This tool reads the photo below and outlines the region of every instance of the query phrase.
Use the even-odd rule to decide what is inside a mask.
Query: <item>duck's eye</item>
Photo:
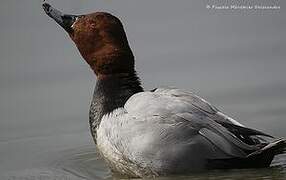
[[[90,24],[90,28],[95,29],[96,28],[96,24],[95,23],[91,23],[93,24]]]

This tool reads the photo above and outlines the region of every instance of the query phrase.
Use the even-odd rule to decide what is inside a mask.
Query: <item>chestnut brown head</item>
[[[91,67],[97,76],[101,76],[122,73],[129,73],[134,71],[134,58],[131,50],[129,46],[127,38],[122,24],[119,19],[112,15],[108,13],[104,12],[98,12],[90,14],[84,15],[70,15],[64,14],[52,7],[48,4],[44,2],[43,7],[46,13],[52,18],[61,26],[66,30],[71,38],[75,43],[81,54],[86,61]]]

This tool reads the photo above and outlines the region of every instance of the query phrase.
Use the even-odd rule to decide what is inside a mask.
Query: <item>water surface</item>
[[[53,121],[51,123],[40,122],[36,122],[26,120],[23,129],[19,120],[10,121],[10,124],[15,123],[16,132],[12,127],[12,132],[2,132],[0,143],[0,152],[1,160],[0,169],[1,179],[18,180],[27,179],[62,179],[66,180],[81,179],[118,179],[122,178],[112,174],[104,162],[97,153],[89,132],[87,121],[88,119],[83,120],[68,118],[65,120]],[[280,137],[286,137],[285,130],[286,109],[284,93],[278,93],[283,87],[271,85],[263,87],[240,89],[239,92],[232,90],[222,93],[205,93],[213,101],[218,101],[220,104],[220,108],[226,109],[231,112],[238,110],[242,117],[248,119],[241,122],[255,128],[260,129]],[[212,171],[206,173],[175,177],[165,177],[159,179],[190,179],[239,179],[243,178],[252,179],[286,179],[286,154],[276,156],[270,168],[242,170]]]

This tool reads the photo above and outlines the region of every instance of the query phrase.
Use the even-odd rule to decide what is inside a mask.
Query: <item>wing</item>
[[[183,113],[187,112],[207,117],[218,123],[227,129],[238,138],[244,142],[252,145],[261,143],[262,138],[255,136],[257,135],[273,137],[269,135],[259,131],[253,129],[247,128],[235,120],[229,117],[221,112],[215,107],[203,99],[188,91],[177,89],[164,89],[160,88],[149,92],[140,93],[136,94],[129,99],[125,106],[129,111],[135,113],[139,116],[143,114],[152,115],[157,113],[164,114],[172,113],[170,114],[179,113]],[[146,98],[148,101],[146,102]]]

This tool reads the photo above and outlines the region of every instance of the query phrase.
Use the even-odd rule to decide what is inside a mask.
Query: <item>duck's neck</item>
[[[140,80],[135,71],[130,73],[124,73],[112,75],[107,75],[98,77],[90,109],[90,124],[92,129],[97,127],[100,123],[102,117],[106,114],[110,113],[114,110],[118,108],[123,107],[127,100],[134,94],[143,91],[143,88],[141,86]]]

